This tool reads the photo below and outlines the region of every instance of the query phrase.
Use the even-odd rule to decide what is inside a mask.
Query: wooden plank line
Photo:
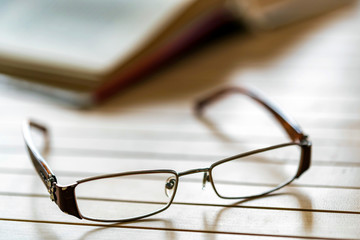
[[[160,133],[148,131],[138,131],[130,132],[132,131],[124,132],[115,130],[104,135],[100,135],[96,133],[90,134],[88,130],[85,134],[83,132],[79,133],[62,135],[61,140],[72,139],[72,140],[77,139],[80,141],[84,139],[90,141],[100,140],[101,141],[108,141],[112,140],[121,141],[143,141],[160,142],[169,141],[167,142],[185,141],[193,143],[217,143],[220,141],[214,135],[224,133],[220,132],[213,132],[213,135],[199,134],[194,133],[172,132]],[[360,146],[360,140],[354,129],[353,136],[345,138],[325,137],[316,136],[310,138],[317,146],[326,147],[340,146],[356,146],[356,147]],[[244,139],[232,139],[230,144],[259,145],[271,144],[275,142],[280,142],[284,139],[280,135],[276,136],[262,135],[250,134]],[[4,139],[18,138],[19,143],[23,141],[20,135],[14,135],[14,133],[21,134],[16,130],[7,133],[3,129],[1,137]],[[70,133],[74,133],[75,129]]]
[[[273,207],[257,206],[253,206],[237,205],[237,203],[233,204],[219,204],[213,203],[215,204],[199,203],[179,202],[175,200],[172,204],[172,205],[176,205],[199,206],[217,207],[224,208],[237,208],[250,209],[273,210],[285,211],[304,212],[315,212],[322,213],[345,214],[352,214],[356,215],[360,214],[360,211],[350,211],[340,210],[318,209],[295,208],[283,207]],[[49,195],[45,194],[35,194],[7,192],[0,192],[1,197],[2,196],[24,197],[37,198],[49,198]],[[157,202],[149,202],[152,204],[157,204]],[[98,199],[103,201],[105,199]],[[110,200],[113,201],[117,201],[115,200]],[[241,200],[244,201],[248,201],[246,200]],[[133,201],[129,201],[127,202],[131,202]],[[272,194],[275,195],[277,194]],[[248,199],[251,200],[253,199]]]
[[[104,159],[109,158],[121,160],[122,158],[142,160],[146,159],[163,160],[167,160],[171,159],[173,161],[179,160],[184,161],[195,161],[214,162],[228,157],[232,155],[225,155],[210,154],[212,155],[200,154],[188,153],[184,154],[180,153],[158,152],[141,151],[121,150],[112,150],[96,149],[90,148],[86,150],[82,149],[66,148],[56,148],[51,155],[54,156],[58,156],[87,157],[91,158],[96,157],[101,157]],[[322,159],[317,158],[312,161],[311,166],[349,167],[360,167],[360,162],[356,159],[344,161],[340,161],[334,160],[330,161]],[[17,146],[7,145],[9,146],[0,145],[0,149],[1,153],[18,155],[20,152],[24,152],[25,148],[22,146]]]
[[[360,190],[360,186],[341,186],[337,185],[313,184],[303,184],[295,182],[294,182],[287,186],[286,185],[287,188],[291,187],[302,188],[318,188],[337,189]],[[81,177],[88,177],[89,175],[94,176],[98,176],[103,175],[108,173],[83,172],[73,171],[57,171],[57,176],[64,176],[70,177],[79,176],[79,181]],[[34,170],[26,169],[21,169],[15,168],[17,169],[9,168],[1,168],[0,171],[1,174],[19,174],[34,175],[35,177],[35,172]],[[243,182],[237,182],[235,183],[240,185],[247,186],[268,186],[268,184],[255,184]],[[188,177],[188,178],[181,179],[181,181],[186,182],[198,182],[199,180],[195,178]]]
[[[73,222],[51,221],[40,220],[18,219],[4,218],[0,218],[0,221],[24,222],[35,223],[57,224],[66,225],[88,226],[99,227],[111,227],[115,228],[136,229],[150,230],[165,231],[171,231],[200,233],[217,234],[237,235],[242,236],[270,237],[285,238],[311,239],[320,240],[359,240],[359,238],[333,238],[317,236],[305,236],[289,235],[267,234],[261,234],[241,232],[235,232],[227,231],[229,232],[221,231],[202,230],[194,229],[190,229],[168,228],[153,227],[137,226],[131,226],[120,224],[112,224],[90,223],[77,223]],[[145,220],[139,220],[142,221],[147,221]]]

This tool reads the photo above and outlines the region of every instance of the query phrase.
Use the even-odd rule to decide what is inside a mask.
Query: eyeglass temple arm
[[[40,153],[35,146],[29,130],[33,127],[42,132],[45,139],[45,143],[44,150],[48,152],[49,144],[49,140],[48,131],[46,127],[32,121],[28,120],[23,122],[23,135],[26,146],[31,159],[34,166],[38,174],[42,180],[46,187],[51,194],[52,188],[57,182],[56,177],[43,157]]]
[[[28,120],[23,123],[23,134],[26,146],[34,166],[38,174],[47,188],[50,195],[51,200],[55,202],[63,212],[77,217],[80,219],[82,219],[76,204],[74,190],[76,184],[66,185],[68,186],[63,187],[57,184],[57,180],[54,174],[45,160],[34,145],[30,132],[31,127],[35,128],[43,133],[45,140],[45,144],[44,149],[46,153],[49,148],[49,140],[50,140],[47,128],[40,124],[30,120]]]
[[[229,94],[237,93],[245,95],[251,98],[260,104],[268,110],[275,118],[281,125],[285,130],[289,137],[294,141],[302,141],[307,136],[303,132],[301,128],[296,121],[287,115],[277,106],[271,101],[261,94],[252,89],[248,88],[240,87],[226,87],[209,95],[202,99],[196,102],[195,106],[195,110],[196,114],[201,116],[205,108],[212,103]]]

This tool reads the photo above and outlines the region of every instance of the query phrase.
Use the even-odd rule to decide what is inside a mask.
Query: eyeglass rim
[[[209,175],[210,181],[215,192],[218,197],[225,199],[240,199],[238,200],[245,199],[254,198],[263,196],[280,189],[294,181],[297,178],[307,169],[304,165],[307,165],[310,160],[309,154],[304,154],[311,149],[311,143],[307,141],[299,142],[292,142],[280,144],[275,145],[263,148],[250,151],[229,157],[218,161],[212,164],[209,169]],[[215,182],[213,176],[213,169],[217,166],[222,164],[228,162],[241,158],[268,151],[283,148],[290,146],[296,146],[300,147],[301,151],[299,158],[299,163],[297,164],[297,168],[296,172],[293,177],[286,181],[274,187],[267,191],[257,194],[233,197],[224,196],[220,194],[215,185]]]
[[[76,207],[79,214],[82,219],[101,222],[123,222],[132,221],[140,219],[154,215],[163,211],[170,207],[173,201],[177,191],[179,179],[179,174],[175,171],[171,169],[156,169],[152,170],[148,170],[130,171],[110,174],[100,175],[77,180],[76,183],[72,184],[66,187],[74,187],[74,195]],[[111,178],[121,177],[135,175],[154,174],[158,173],[168,173],[173,175],[176,179],[172,196],[171,197],[165,206],[156,211],[146,214],[134,217],[129,218],[115,219],[107,219],[93,218],[85,216],[81,212],[76,195],[76,187],[84,183],[85,183],[102,179]]]

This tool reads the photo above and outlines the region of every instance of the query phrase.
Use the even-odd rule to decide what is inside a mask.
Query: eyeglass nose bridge
[[[179,177],[192,174],[199,173],[203,172],[204,174],[203,173],[202,188],[204,189],[206,185],[206,182],[210,182],[210,175],[209,177],[210,168],[200,168],[198,169],[193,169],[182,172],[181,171],[178,175]]]

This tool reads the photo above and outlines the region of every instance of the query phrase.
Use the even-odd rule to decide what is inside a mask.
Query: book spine
[[[94,92],[93,101],[97,104],[102,102],[125,87],[138,81],[144,76],[149,74],[168,61],[182,52],[189,48],[219,27],[233,19],[231,14],[225,9],[217,9],[208,14],[186,29],[175,39],[164,46],[158,51],[147,58],[142,60],[142,62],[125,73],[123,73],[103,85]]]

